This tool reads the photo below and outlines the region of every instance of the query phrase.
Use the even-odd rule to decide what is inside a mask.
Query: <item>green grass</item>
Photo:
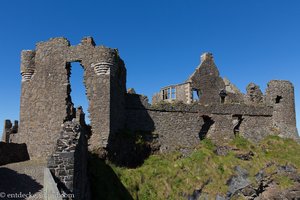
[[[294,182],[286,176],[284,175],[276,175],[274,178],[275,182],[279,184],[280,189],[285,189],[289,188],[294,185]]]
[[[240,137],[238,137],[229,144],[232,148],[239,149],[235,152],[231,152],[225,156],[218,156],[214,153],[215,147],[211,141],[206,139],[202,141],[200,145],[188,157],[184,157],[178,152],[162,155],[153,155],[148,158],[141,167],[134,169],[124,168],[109,164],[112,169],[121,182],[129,192],[134,199],[144,200],[177,199],[186,199],[186,194],[192,194],[195,189],[199,189],[206,181],[210,180],[209,184],[204,187],[204,192],[214,196],[217,194],[225,195],[228,189],[226,185],[227,180],[234,174],[234,167],[238,165],[249,171],[250,179],[254,181],[254,176],[271,161],[281,165],[290,164],[300,169],[300,145],[292,140],[272,136],[267,138],[258,144],[254,144]],[[278,175],[274,177],[275,181],[279,184],[282,189],[293,185],[293,182],[286,177]],[[235,153],[245,153],[251,151],[255,154],[253,160],[249,161],[244,161],[235,157]],[[272,174],[276,169],[276,167],[270,167],[266,172]]]

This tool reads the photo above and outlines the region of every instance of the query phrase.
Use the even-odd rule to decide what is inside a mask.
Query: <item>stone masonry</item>
[[[37,44],[35,50],[28,50],[22,51],[21,70],[22,80],[20,118],[20,129],[17,138],[12,142],[22,143],[26,143],[31,157],[41,157],[49,155],[54,149],[55,143],[59,135],[60,125],[65,121],[72,119],[75,112],[70,94],[71,90],[70,80],[71,66],[71,62],[79,62],[84,70],[84,84],[86,88],[86,92],[89,102],[89,111],[93,134],[90,141],[90,148],[93,149],[107,146],[109,136],[115,130],[123,128],[122,122],[124,117],[123,107],[126,90],[125,84],[126,80],[126,70],[117,50],[95,45],[93,39],[89,37],[83,39],[79,45],[75,46],[71,46],[68,40],[64,38],[53,38],[46,42],[41,42]]]
[[[211,53],[206,53],[201,56],[201,62],[192,75],[184,83],[165,87],[159,92],[154,95],[152,101],[153,106],[143,111],[134,108],[131,104],[127,112],[127,126],[133,129],[141,129],[146,126],[141,120],[135,121],[143,117],[136,117],[140,114],[144,116],[146,111],[155,125],[153,131],[161,136],[163,150],[167,148],[175,149],[179,146],[190,144],[197,144],[203,132],[206,137],[213,139],[216,143],[223,143],[233,138],[238,134],[254,141],[258,141],[271,134],[276,134],[282,137],[298,139],[296,125],[294,90],[293,85],[288,81],[273,80],[268,83],[268,87],[264,95],[257,84],[251,83],[247,86],[247,93],[244,94],[226,78],[221,78],[218,70]],[[195,101],[193,97],[195,95],[194,90],[199,98]],[[172,98],[172,91],[176,92],[175,98]],[[162,138],[172,138],[167,142]],[[182,107],[179,103],[188,104]],[[182,120],[180,116],[186,116]],[[198,138],[194,136],[200,134]],[[188,87],[182,87],[183,84]],[[198,124],[196,126],[190,123]],[[182,93],[187,95],[180,95]],[[158,116],[164,115],[164,117]]]
[[[86,199],[90,199],[89,186],[88,176],[87,171],[87,151],[88,153],[87,144],[87,134],[83,127],[79,123],[75,121],[68,121],[63,124],[59,139],[57,141],[56,149],[50,158],[48,162],[48,167],[56,179],[57,184],[60,191],[63,196],[74,195],[74,199],[82,200]]]
[[[156,135],[160,144],[160,151],[166,152],[178,149],[192,148],[205,138],[210,138],[219,144],[230,140],[238,135],[257,141],[270,134],[297,139],[294,93],[293,85],[288,81],[273,80],[269,82],[265,95],[256,84],[250,83],[247,88],[248,93],[244,94],[226,78],[222,78],[211,53],[206,53],[201,56],[201,62],[192,75],[183,83],[166,87],[153,96],[152,105],[148,104],[148,98],[138,94],[132,88],[126,93],[126,68],[117,50],[95,45],[93,38],[89,37],[83,39],[79,45],[72,47],[66,38],[53,38],[46,42],[37,43],[35,50],[22,51],[21,71],[22,79],[22,86],[19,130],[12,142],[27,144],[30,157],[47,157],[54,151],[62,123],[73,120],[76,116],[70,93],[71,87],[69,79],[72,69],[71,62],[79,62],[84,70],[84,83],[89,103],[88,111],[91,123],[91,135],[88,142],[90,150],[96,150],[108,149],[115,133],[121,133],[125,129],[151,132]]]

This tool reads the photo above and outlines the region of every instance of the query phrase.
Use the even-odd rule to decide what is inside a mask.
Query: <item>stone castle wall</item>
[[[161,152],[167,152],[182,149],[193,149],[203,138],[210,138],[215,142],[221,144],[229,141],[234,138],[237,134],[256,142],[273,133],[272,124],[273,116],[273,108],[269,106],[261,106],[234,104],[220,104],[208,106],[204,106],[197,104],[190,105],[181,103],[176,104],[164,103],[160,105],[150,106],[143,102],[138,100],[138,95],[128,95],[126,107],[126,128],[135,131],[144,131],[151,132],[158,137]],[[241,118],[241,122],[238,128],[237,126],[239,117]],[[211,125],[207,119],[211,120]]]
[[[167,152],[182,149],[188,149],[195,146],[199,143],[199,133],[203,124],[201,116],[195,113],[179,112],[166,112],[150,110],[135,110],[127,110],[126,115],[126,127],[131,130],[138,131],[150,131],[154,134],[157,134],[161,152]]]
[[[147,97],[135,94],[133,89],[130,93],[126,93],[126,68],[116,49],[112,49],[101,46],[96,46],[92,38],[84,38],[78,46],[71,46],[66,38],[55,38],[45,42],[38,43],[35,50],[22,52],[21,70],[22,78],[22,87],[20,115],[20,124],[18,133],[12,138],[12,142],[26,143],[31,157],[45,157],[50,155],[54,150],[61,126],[66,121],[71,121],[75,116],[75,110],[70,93],[72,88],[69,81],[72,71],[72,62],[79,62],[84,70],[84,83],[89,104],[88,110],[91,122],[92,133],[89,142],[89,148],[99,153],[104,149],[109,149],[109,143],[113,141],[114,134],[125,128],[135,130],[150,131],[159,136],[161,151],[173,150],[177,148],[193,146],[206,136],[217,142],[222,143],[230,140],[238,134],[255,141],[259,140],[267,135],[281,133],[281,137],[297,138],[295,114],[294,91],[292,84],[286,81],[270,81],[265,95],[261,92],[260,87],[251,82],[248,86],[246,94],[242,94],[230,81],[221,77],[211,53],[206,53],[201,56],[201,62],[192,75],[184,83],[176,85],[176,96],[182,103],[173,101],[173,95],[167,100],[174,103],[170,104],[161,104],[162,90],[154,96],[156,104],[151,106],[148,102]],[[193,90],[199,95],[199,101],[193,102]]]
[[[197,119],[201,116],[203,125],[201,129],[208,129],[205,136],[212,139],[216,142],[224,142],[234,138],[238,134],[254,141],[258,141],[270,134],[275,134],[284,137],[297,139],[299,137],[296,128],[295,109],[294,90],[293,85],[287,81],[276,80],[270,81],[264,95],[257,84],[251,83],[246,87],[247,93],[245,94],[241,93],[238,88],[225,78],[221,78],[217,67],[214,62],[213,56],[209,53],[206,53],[201,56],[201,62],[194,72],[185,83],[191,83],[191,91],[196,91],[199,95],[199,102],[188,105],[181,105],[177,103],[182,101],[182,98],[173,100],[174,105],[163,104],[160,102],[169,102],[156,94],[154,97],[154,108],[158,107],[160,112],[186,112],[190,113],[194,112],[194,118]],[[155,125],[161,121],[156,121],[156,116],[152,116]],[[189,119],[184,119],[181,123],[184,128],[184,123]],[[156,132],[165,132],[159,130],[155,127]],[[185,91],[177,86],[177,90]],[[189,99],[183,98],[184,103]],[[191,135],[198,135],[195,131]],[[166,121],[166,126],[168,126],[166,119],[162,119]],[[191,130],[195,127],[189,127]],[[183,139],[179,138],[179,142]]]

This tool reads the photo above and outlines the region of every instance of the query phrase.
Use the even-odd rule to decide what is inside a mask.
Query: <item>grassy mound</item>
[[[141,167],[133,169],[118,167],[110,163],[106,163],[114,172],[130,194],[133,199],[145,200],[176,199],[187,199],[187,194],[192,194],[195,189],[203,188],[203,192],[213,196],[220,195],[225,195],[228,190],[227,181],[235,174],[234,167],[240,166],[249,172],[249,177],[254,179],[255,175],[271,163],[280,165],[284,165],[288,164],[300,169],[300,145],[294,141],[289,139],[284,139],[274,136],[267,138],[258,144],[254,144],[242,138],[238,137],[228,145],[231,150],[224,156],[220,156],[215,153],[216,147],[209,140],[205,139],[201,143],[193,152],[190,156],[186,157],[177,152],[163,155],[153,155],[148,158]],[[286,188],[291,186],[295,183],[284,176],[276,174],[274,178],[281,188]],[[254,156],[249,160],[242,160],[236,157],[242,153],[253,152]],[[274,167],[269,167],[266,172],[271,174],[278,168]]]

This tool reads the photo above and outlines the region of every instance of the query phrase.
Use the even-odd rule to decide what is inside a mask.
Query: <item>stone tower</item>
[[[22,87],[21,92],[20,123],[20,127],[18,136],[14,142],[22,142],[26,143],[31,157],[43,157],[52,153],[55,144],[59,136],[59,132],[64,121],[70,120],[75,116],[74,107],[70,94],[71,90],[70,79],[72,62],[79,62],[84,70],[84,83],[86,90],[86,94],[89,101],[89,111],[92,130],[92,135],[90,141],[90,147],[94,149],[106,147],[111,133],[112,133],[123,127],[124,115],[124,107],[126,88],[126,68],[116,49],[112,49],[101,46],[96,46],[92,38],[88,37],[83,39],[79,45],[75,46],[71,46],[68,40],[64,38],[53,38],[48,41],[38,43],[35,50],[22,51],[21,62]]]
[[[266,103],[273,106],[273,115],[272,119],[273,127],[277,129],[280,134],[280,136],[290,138],[296,138],[298,137],[296,125],[295,103],[294,92],[294,88],[292,83],[288,81],[273,80],[268,83],[268,86],[266,92]]]

